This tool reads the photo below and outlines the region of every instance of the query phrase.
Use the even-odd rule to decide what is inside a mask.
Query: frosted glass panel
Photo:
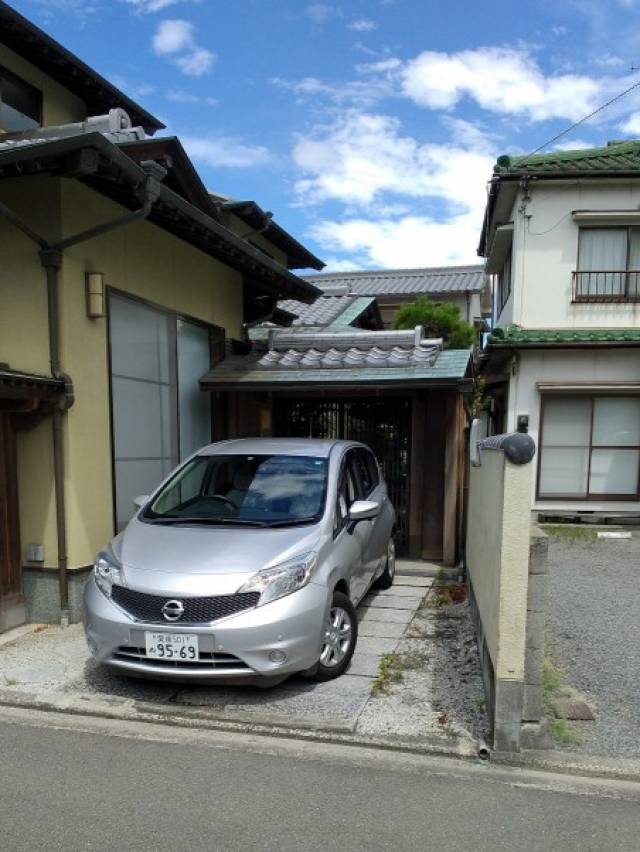
[[[151,493],[178,462],[178,446],[175,350],[175,318],[160,311],[124,297],[111,295],[109,302],[113,436],[117,527],[121,529],[133,513],[132,498],[140,494]]]
[[[210,369],[210,342],[208,329],[183,321],[179,321],[177,342],[180,433],[180,458],[184,459],[193,452],[211,441],[211,393],[200,390],[199,380]]]
[[[592,454],[590,480],[590,493],[595,494],[629,495],[637,493],[640,456],[640,452],[636,450],[601,450],[593,449]]]
[[[150,461],[132,460],[130,461],[115,461],[115,473],[117,486],[116,493],[116,511],[117,527],[120,531],[136,511],[132,501],[136,496],[152,493],[166,476],[162,461]]]
[[[640,399],[632,397],[624,398],[610,398],[602,397],[594,401],[593,446],[606,445],[640,446]]]
[[[556,494],[573,495],[577,496],[586,495],[589,448],[566,449],[545,448],[541,458],[539,491],[546,496]]]
[[[591,403],[590,399],[573,398],[569,399],[555,398],[547,398],[544,408],[543,439],[544,447],[569,445],[574,446],[588,446],[590,435]]]
[[[171,382],[173,367],[173,341],[175,320],[166,314],[130,299],[111,295],[109,304],[112,371],[116,374],[156,381]]]

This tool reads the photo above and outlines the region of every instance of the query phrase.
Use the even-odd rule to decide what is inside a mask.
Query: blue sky
[[[346,0],[342,3],[275,0],[9,0],[19,10],[168,124],[166,132],[180,136],[209,188],[238,199],[254,198],[334,269],[424,266],[473,262],[490,170],[499,153],[528,153],[639,79],[640,67],[640,0],[531,0],[527,3],[406,0]],[[640,89],[558,142],[555,147],[580,147],[640,135]]]

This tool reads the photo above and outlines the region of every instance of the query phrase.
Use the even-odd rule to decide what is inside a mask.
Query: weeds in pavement
[[[16,686],[18,684],[18,680],[12,677],[6,676],[4,676],[4,685],[8,687]]]
[[[425,651],[414,649],[397,655],[399,664],[402,670],[418,670],[424,668],[428,663],[430,658],[428,653]]]
[[[583,526],[576,526],[557,524],[555,525],[547,524],[542,525],[542,527],[546,533],[559,539],[570,542],[592,542],[597,540],[597,530],[590,528],[586,528]]]
[[[581,737],[573,726],[565,719],[552,719],[549,723],[549,731],[554,741],[558,744],[564,746],[579,745],[582,741]]]
[[[404,676],[404,667],[400,655],[394,652],[383,655],[379,664],[379,671],[377,676],[372,683],[371,690],[372,695],[387,694],[392,683],[401,682]]]
[[[452,604],[456,604],[464,602],[467,597],[467,589],[465,585],[460,583],[441,583],[433,586],[432,592],[426,599],[426,606],[430,608],[440,608]]]
[[[543,704],[546,715],[550,717],[549,724],[549,732],[554,741],[562,746],[580,745],[581,738],[575,728],[566,719],[556,718],[558,710],[557,699],[568,691],[563,685],[566,670],[552,661],[549,657],[545,657],[543,665]]]

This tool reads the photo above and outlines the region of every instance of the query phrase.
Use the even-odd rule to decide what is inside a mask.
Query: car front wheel
[[[355,650],[358,632],[358,624],[355,608],[347,595],[341,592],[334,591],[329,616],[325,625],[318,668],[314,676],[315,681],[327,681],[341,675],[347,668]]]

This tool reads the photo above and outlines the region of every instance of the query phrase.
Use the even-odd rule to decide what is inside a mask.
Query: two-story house
[[[271,316],[279,299],[313,302],[319,291],[290,270],[322,268],[323,264],[273,220],[248,222],[246,209],[231,210],[209,194],[176,137],[154,137],[162,123],[5,3],[0,4],[0,632],[26,620],[56,620],[64,610],[77,619],[82,586],[98,549],[127,521],[133,510],[132,497],[152,490],[179,461],[214,436],[225,436],[227,415],[199,385],[200,378],[223,356],[226,340],[241,339],[247,324]]]
[[[494,431],[528,430],[538,446],[538,468],[531,503],[541,513],[637,514],[640,510],[640,141],[626,141],[586,150],[559,151],[526,157],[500,157],[494,169],[479,249],[488,272],[496,276],[494,328],[484,353],[482,368],[491,402]]]

